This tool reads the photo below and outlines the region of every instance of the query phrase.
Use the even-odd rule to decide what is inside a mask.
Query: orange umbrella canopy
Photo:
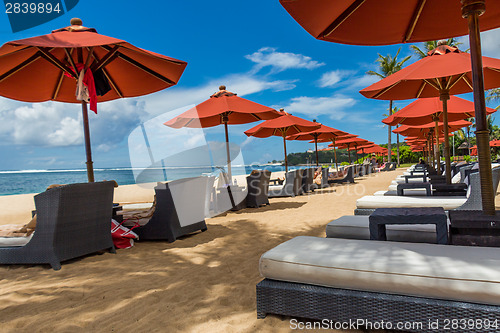
[[[313,131],[304,133],[300,133],[286,137],[287,140],[313,140],[315,144],[316,158],[316,165],[319,166],[319,158],[317,146],[318,140],[319,138],[327,139],[333,141],[338,137],[342,137],[349,134],[347,133],[328,126],[321,124],[321,127]]]
[[[285,159],[285,170],[288,171],[286,147],[286,137],[303,132],[310,132],[320,128],[321,124],[303,119],[292,115],[282,110],[280,111],[281,116],[275,119],[267,120],[256,126],[244,132],[248,136],[253,136],[261,138],[264,138],[272,136],[282,136],[283,138]]]
[[[392,132],[406,136],[414,136],[425,135],[435,128],[435,124],[433,122],[428,124],[415,126],[403,125],[393,130]],[[448,133],[453,132],[463,127],[472,125],[472,123],[468,121],[462,120],[457,121],[448,123]],[[444,127],[443,123],[438,123],[439,128],[440,132],[444,133],[443,129]]]
[[[373,154],[371,153],[378,154],[385,154],[387,153],[387,149],[379,146],[380,145],[373,145],[370,147],[362,149],[364,150],[359,150],[358,153],[362,153]]]
[[[343,135],[340,137],[339,137],[335,139],[341,140],[358,137],[358,135],[351,134],[347,133],[348,134]],[[330,142],[334,140],[331,138],[324,137],[320,136],[318,139],[318,143]],[[314,139],[313,141],[310,141],[310,143],[314,143]]]
[[[336,138],[341,137],[348,135],[348,133],[328,126],[321,124],[321,127],[313,131],[309,132],[301,133],[289,136],[286,140],[318,140],[318,142],[323,139],[330,141]]]
[[[500,147],[500,140],[493,140],[491,141],[490,142],[490,147]]]
[[[288,12],[305,30],[318,39],[345,44],[368,45],[381,45],[420,42],[464,35],[468,33],[467,21],[461,18],[461,0],[429,0],[425,1],[417,0],[345,0],[341,1],[323,0],[280,0],[281,4]],[[481,30],[485,31],[500,26],[498,19],[500,12],[500,2],[493,0],[486,0],[487,11],[481,17]]]
[[[12,99],[28,102],[41,102],[50,100],[71,103],[82,103],[75,96],[76,78],[75,64],[86,64],[93,72],[102,69],[110,84],[112,89],[103,96],[97,96],[97,102],[102,102],[124,97],[132,97],[144,95],[176,85],[188,63],[139,48],[122,40],[99,34],[92,28],[86,28],[81,25],[81,21],[72,21],[72,26],[54,31],[49,34],[5,43],[0,49],[0,95]]]
[[[341,139],[336,141],[335,144],[337,147],[347,147],[351,145],[360,145],[370,141],[357,137],[358,136],[349,138],[343,139]],[[333,147],[333,143],[332,143],[328,145]]]
[[[225,86],[220,86],[218,92],[212,95],[209,99],[186,111],[180,115],[166,122],[165,125],[175,128],[187,127],[198,128],[203,128],[216,126],[227,122],[227,124],[243,124],[263,120],[273,119],[282,115],[278,112],[271,108],[237,96],[237,94],[227,91]]]
[[[278,113],[281,115],[278,118],[267,120],[256,126],[244,132],[248,136],[252,136],[262,138],[273,136],[281,136],[285,137],[303,132],[310,132],[320,128],[322,124],[309,121],[292,115],[283,111]]]
[[[443,122],[443,105],[437,96],[432,98],[420,98],[383,120],[381,121],[387,125],[394,126],[398,124],[411,125],[423,125],[433,122],[437,118],[439,122]],[[452,122],[472,117],[475,115],[474,103],[464,99],[455,96],[451,96],[447,103],[448,103],[448,121]],[[486,108],[487,115],[493,113],[497,110],[490,108]]]

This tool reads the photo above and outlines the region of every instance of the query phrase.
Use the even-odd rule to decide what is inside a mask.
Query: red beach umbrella
[[[459,94],[472,91],[472,80],[471,55],[461,51],[457,48],[446,45],[441,45],[429,52],[428,56],[383,79],[360,91],[366,97],[371,98],[392,100],[439,96],[442,104],[442,120],[446,127],[448,120],[448,101],[451,95]],[[500,59],[483,57],[484,84],[487,89],[500,86]],[[446,163],[446,174],[447,182],[451,183],[451,175],[448,133],[445,131],[445,147],[444,152]]]
[[[87,82],[92,110],[96,111],[96,103],[127,97],[141,96],[173,86],[177,83],[188,63],[136,47],[122,40],[98,34],[94,28],[83,27],[81,19],[71,19],[71,26],[56,30],[49,34],[5,43],[0,49],[0,95],[12,99],[28,102],[56,101],[70,103],[81,103],[83,115],[88,179],[92,183],[94,179],[86,98],[77,101],[75,91],[80,73],[85,75],[83,81]],[[105,93],[97,88],[97,81],[108,82],[110,90]],[[96,96],[91,92],[96,90]]]
[[[292,135],[304,132],[310,132],[320,128],[321,124],[309,121],[292,115],[285,112],[281,108],[280,112],[281,116],[275,119],[267,120],[260,124],[244,132],[248,136],[252,136],[262,138],[273,136],[279,136],[283,137],[285,160],[285,167],[287,173],[288,167],[286,148],[286,137]]]
[[[393,130],[392,132],[406,136],[414,136],[414,134],[418,134],[424,132],[429,132],[432,128],[435,132],[436,128],[435,123],[430,123],[428,124],[411,126],[409,125],[403,125]],[[464,120],[457,120],[459,121],[450,122],[448,125],[448,133],[451,133],[463,127],[472,125],[472,123],[468,121]],[[438,128],[440,133],[444,133],[444,125],[442,122],[438,124]]]
[[[336,138],[342,137],[349,134],[347,133],[328,126],[321,124],[321,126],[319,129],[309,132],[305,133],[301,133],[287,137],[286,140],[313,140],[315,144],[316,158],[316,165],[319,166],[318,151],[317,146],[318,140],[324,139],[335,142]],[[337,168],[336,150],[335,152],[335,163]],[[315,120],[312,121],[315,122]]]
[[[490,147],[500,147],[500,140],[493,140],[491,141],[490,142]]]
[[[472,70],[472,83],[476,113],[476,126],[480,156],[479,163],[483,212],[488,215],[495,215],[495,208],[492,175],[490,164],[490,152],[488,146],[488,128],[486,119],[483,68],[481,50],[480,32],[500,27],[500,2],[492,0],[412,0],[405,1],[391,0],[352,0],[340,1],[318,0],[280,0],[280,2],[295,20],[316,38],[341,43],[363,45],[382,45],[412,42],[420,42],[464,35],[468,32],[469,36]],[[479,25],[481,15],[481,29]],[[486,12],[486,3],[489,4]]]
[[[408,125],[421,125],[430,123],[434,121],[443,122],[443,106],[441,101],[436,97],[430,98],[420,98],[411,103],[390,116],[381,121],[384,123],[391,126],[395,126],[399,124]],[[448,121],[450,122],[467,119],[475,116],[474,103],[456,96],[451,96],[447,103],[448,109]],[[497,111],[495,109],[487,107],[486,112],[488,115]]]
[[[175,128],[189,127],[194,128],[202,128],[211,127],[223,124],[225,128],[225,132],[228,172],[229,178],[231,181],[231,161],[229,147],[228,125],[249,123],[261,120],[267,120],[280,117],[280,113],[271,108],[251,101],[237,96],[237,94],[227,91],[225,86],[220,86],[218,92],[212,95],[209,99],[186,111],[180,115],[166,122],[165,125]]]
[[[308,32],[317,39],[344,44],[363,45],[380,45],[421,42],[464,35],[468,34],[468,27],[461,15],[461,2],[463,8],[471,1],[449,0],[429,0],[425,1],[411,0],[402,1],[394,0],[349,0],[341,1],[319,0],[280,0],[281,4],[294,19]],[[481,17],[481,30],[485,31],[498,27],[498,15],[500,15],[500,3],[495,1],[487,0],[487,10]]]
[[[351,164],[350,151],[351,145],[354,146],[354,150],[358,146],[365,144],[370,141],[357,137],[350,137],[352,138],[347,138],[341,139],[336,142],[338,148],[344,149],[345,147],[348,151],[348,155],[350,165]],[[330,144],[329,146],[335,146],[334,144]]]
[[[436,97],[433,98],[420,98],[410,104],[382,121],[384,123],[393,126],[398,124],[411,125],[422,125],[434,122],[437,127],[439,122],[444,122],[445,117],[443,103]],[[464,99],[454,96],[450,96],[450,99],[446,102],[447,106],[448,120],[451,122],[461,120],[472,117],[475,115],[473,103]],[[486,113],[491,114],[497,110],[490,108],[486,108]],[[445,131],[445,147],[448,134]],[[437,151],[437,160],[439,160],[439,151]],[[437,167],[439,172],[440,166],[438,163]],[[436,130],[435,133],[439,133],[441,132]],[[425,59],[430,59],[430,57],[426,57]]]
[[[337,153],[336,148],[337,150],[336,140],[358,137],[359,136],[347,133],[339,137],[334,137],[327,135],[323,134],[318,137],[317,141],[318,143],[329,142],[331,141],[331,146],[332,148],[328,150],[334,150],[334,154],[335,160],[336,169],[338,169],[337,160]],[[314,141],[309,142],[314,144]]]

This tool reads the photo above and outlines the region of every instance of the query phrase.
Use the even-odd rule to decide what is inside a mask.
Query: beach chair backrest
[[[34,236],[28,245],[38,247],[39,254],[50,248],[55,252],[59,261],[74,258],[91,252],[113,247],[110,231],[114,188],[114,182],[110,181],[103,182],[72,184],[50,189],[35,196],[35,203],[37,211],[37,226]]]
[[[293,172],[295,172],[295,176],[293,190],[291,193],[292,193],[295,195],[299,195],[303,193],[302,188],[302,180],[304,173],[304,169],[298,169]]]
[[[206,197],[208,181],[208,177],[196,177],[192,178],[186,178],[172,181],[166,184],[170,192],[180,225],[182,227],[204,220],[206,203]]]
[[[205,205],[205,217],[207,218],[215,215],[216,213],[216,190],[214,185],[215,183],[216,177],[212,176],[208,176],[210,177],[207,177],[206,196]]]
[[[455,209],[458,210],[482,210],[482,201],[480,181],[479,172],[474,172],[468,175],[470,183],[467,192],[467,201],[461,206]],[[492,170],[493,189],[493,193],[496,193],[497,191],[500,179],[500,167]]]
[[[329,186],[328,181],[328,174],[329,168],[322,168],[321,172],[322,174],[322,178],[321,187],[327,187]]]

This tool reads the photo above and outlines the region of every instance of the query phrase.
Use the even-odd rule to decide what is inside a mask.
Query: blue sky
[[[69,25],[70,17],[81,17],[85,26],[96,28],[99,33],[123,39],[139,47],[186,61],[188,65],[177,86],[146,96],[103,103],[98,106],[98,115],[90,114],[94,167],[130,167],[129,144],[131,152],[134,141],[129,141],[129,134],[142,122],[154,119],[168,119],[176,113],[170,111],[202,102],[224,84],[230,90],[253,101],[276,108],[283,108],[290,113],[310,120],[315,119],[325,124],[378,143],[387,142],[387,130],[380,121],[387,112],[388,102],[366,99],[357,92],[377,79],[365,74],[367,70],[377,70],[376,58],[379,54],[395,54],[401,46],[400,58],[412,54],[408,45],[367,47],[342,45],[315,40],[298,25],[275,0],[236,1],[232,2],[184,1],[100,1],[86,0],[80,2],[72,11],[50,22],[19,33],[12,33],[5,13],[0,18],[0,40],[2,44],[8,41],[49,33],[54,29]],[[53,102],[30,104],[0,98],[0,170],[85,168],[80,105]],[[283,158],[282,138],[249,139],[242,133],[258,123],[230,127],[230,141],[241,145],[245,163],[260,162]],[[172,130],[164,126],[165,132],[161,126],[152,134],[165,141],[165,147],[190,148],[207,141],[223,141],[223,126],[197,131]],[[483,55],[500,58],[499,29],[483,34]],[[305,142],[289,141],[287,145],[288,152],[306,151],[314,146]],[[412,101],[396,101],[395,106],[402,107]],[[407,64],[417,60],[414,56]],[[472,99],[470,94],[461,97]]]

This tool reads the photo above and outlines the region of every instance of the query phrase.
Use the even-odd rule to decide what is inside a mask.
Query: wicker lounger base
[[[404,331],[429,332],[475,332],[498,331],[495,329],[485,330],[484,325],[480,328],[463,330],[459,328],[451,329],[451,322],[447,329],[445,325],[447,320],[458,319],[470,319],[479,320],[483,323],[489,322],[494,323],[500,317],[500,306],[484,305],[454,301],[449,301],[415,297],[331,288],[265,279],[257,284],[257,317],[262,319],[268,314],[275,314],[317,320],[332,320],[339,323],[353,321],[361,319],[373,324],[383,322],[393,324],[392,330],[396,330],[397,323],[410,323],[414,328],[406,327]],[[439,328],[429,327],[429,322],[436,323],[437,320],[439,324]]]

